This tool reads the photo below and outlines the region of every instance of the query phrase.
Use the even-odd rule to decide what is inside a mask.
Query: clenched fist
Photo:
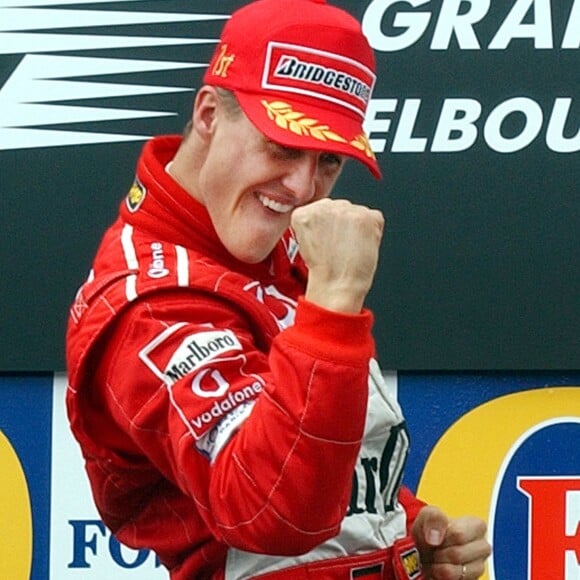
[[[346,200],[323,199],[296,209],[293,213],[291,225],[296,235],[300,248],[300,252],[309,269],[309,278],[306,291],[306,299],[328,309],[349,313],[359,313],[372,284],[378,261],[380,244],[384,227],[384,219],[381,212],[361,205],[356,205]]]

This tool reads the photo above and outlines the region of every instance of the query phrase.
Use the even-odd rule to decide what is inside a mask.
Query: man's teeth
[[[272,200],[263,195],[259,195],[259,199],[264,206],[276,212],[281,213],[286,213],[292,210],[294,206],[289,204],[283,204],[279,202]]]

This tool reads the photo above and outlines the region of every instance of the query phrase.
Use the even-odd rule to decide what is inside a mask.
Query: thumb
[[[419,513],[413,525],[412,530],[413,539],[419,549],[431,548],[439,546],[443,543],[449,522],[448,518],[442,510],[434,506],[425,506]]]

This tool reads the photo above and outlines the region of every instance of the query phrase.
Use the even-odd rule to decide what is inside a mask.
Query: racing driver
[[[133,186],[121,204],[118,218],[104,236],[89,275],[72,305],[67,335],[68,411],[73,432],[81,446],[96,505],[104,522],[124,545],[153,549],[174,580],[303,580],[400,579],[472,580],[481,576],[490,551],[484,522],[474,517],[450,518],[439,509],[422,503],[401,483],[409,442],[402,411],[387,389],[374,355],[373,315],[363,306],[376,269],[384,223],[381,212],[329,196],[347,158],[359,159],[378,179],[380,171],[361,125],[375,79],[374,56],[357,20],[323,0],[257,0],[235,11],[224,30],[195,99],[192,114],[183,136],[158,136],[144,145]]]

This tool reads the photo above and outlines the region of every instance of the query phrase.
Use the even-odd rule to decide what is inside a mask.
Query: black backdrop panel
[[[382,365],[394,369],[580,369],[579,243],[580,167],[580,0],[440,1],[345,0],[337,3],[360,19],[376,51],[379,75],[366,125],[385,178],[376,183],[363,168],[350,163],[335,193],[384,210],[388,223],[376,282],[368,302],[376,313],[376,337]],[[103,229],[115,216],[117,205],[131,183],[135,163],[144,139],[153,134],[180,132],[189,115],[194,94],[226,15],[241,3],[159,0],[40,5],[42,27],[18,1],[0,9],[3,34],[0,44],[0,197],[2,298],[0,371],[63,370],[63,346],[67,309],[86,274]]]

